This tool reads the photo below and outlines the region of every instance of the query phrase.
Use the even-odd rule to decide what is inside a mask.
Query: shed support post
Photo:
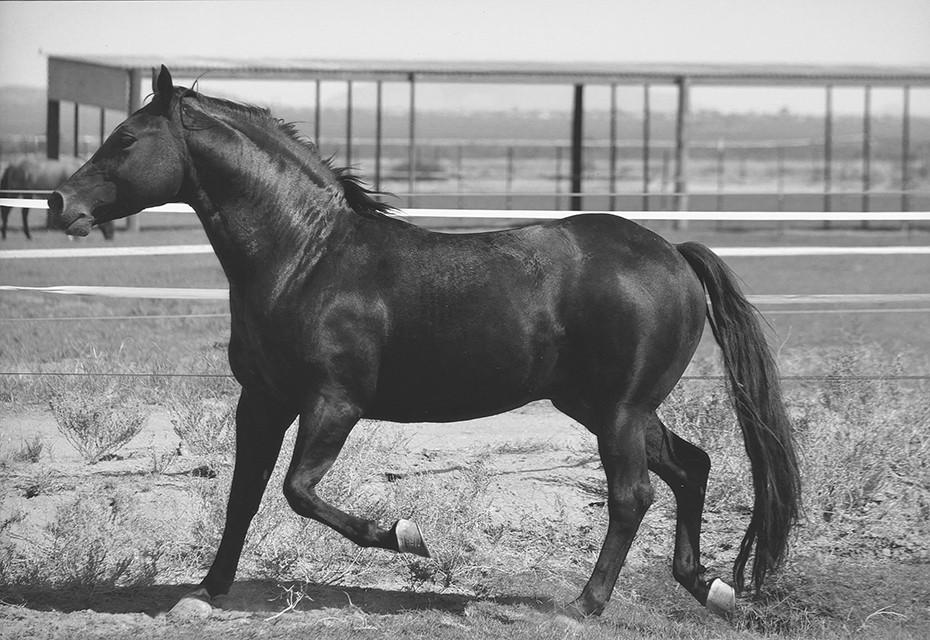
[[[643,172],[643,184],[642,207],[643,211],[649,211],[650,169],[651,117],[650,98],[650,86],[647,82],[644,86],[643,119],[643,145],[642,150]]]
[[[47,100],[47,107],[46,130],[46,154],[49,159],[58,159],[60,155],[60,101],[54,100]]]
[[[574,88],[572,125],[571,174],[571,210],[576,211],[582,210],[582,198],[583,152],[583,93],[584,85],[576,84]]]
[[[617,90],[617,86],[615,83],[611,85],[610,104],[610,146],[609,169],[609,209],[612,211],[616,210],[616,201],[617,183],[616,176],[617,154],[617,98],[616,94]]]
[[[142,82],[141,71],[132,69],[129,73],[129,90],[128,113],[131,114],[141,108],[142,104],[141,84]],[[139,232],[141,229],[141,220],[142,216],[137,215],[126,218],[126,231]]]
[[[416,124],[415,111],[415,95],[416,91],[415,76],[412,72],[409,76],[409,133],[408,156],[408,206],[412,206],[416,183],[416,161],[417,155],[415,125]]]
[[[678,79],[678,104],[676,128],[676,157],[675,184],[676,210],[682,212],[688,210],[688,195],[687,191],[688,171],[688,127],[690,83],[689,78],[683,76]],[[682,220],[676,228],[687,228],[686,220]]]
[[[321,144],[320,138],[321,134],[321,80],[315,80],[315,98],[314,121],[314,140],[319,150]]]
[[[909,158],[910,154],[910,86],[904,86],[903,98],[902,130],[901,189],[901,211],[909,211],[909,199],[907,191],[910,187],[910,162]]]
[[[375,166],[374,187],[375,191],[380,191],[381,187],[381,166],[382,144],[382,110],[383,106],[382,85],[382,81],[377,81],[376,86],[376,110],[375,139],[374,160]]]
[[[832,98],[833,96],[832,85],[827,85],[826,90],[825,117],[824,144],[824,200],[823,209],[826,213],[832,210],[832,157],[833,135],[833,119],[832,115],[833,111]],[[825,228],[829,227],[829,221],[825,221]]]
[[[80,115],[80,104],[76,101],[74,105],[73,140],[73,156],[76,158],[80,157],[80,151],[79,147],[80,135],[79,119]]]
[[[347,82],[347,94],[346,117],[346,167],[350,167],[352,163],[352,98],[353,84],[351,80]]]
[[[862,158],[863,162],[862,177],[862,212],[870,211],[871,165],[871,86],[867,85],[864,88],[863,123],[863,141]],[[863,228],[868,228],[868,220],[863,220],[862,224]]]

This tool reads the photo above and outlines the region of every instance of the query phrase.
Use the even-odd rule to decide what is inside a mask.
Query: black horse
[[[32,156],[26,156],[8,165],[0,178],[0,191],[52,191],[63,183],[84,164],[83,160],[71,157],[56,159],[49,159]],[[6,240],[8,225],[8,218],[13,208],[2,206],[0,210],[0,237]],[[29,207],[22,207],[22,225],[24,234],[28,240],[32,238],[28,222]],[[101,231],[106,239],[112,239],[114,234],[114,222],[100,224]]]
[[[201,588],[179,601],[173,612],[208,615],[210,598],[226,593],[233,581],[248,526],[257,509],[289,425],[299,416],[297,440],[283,490],[295,512],[326,524],[361,546],[427,554],[417,526],[403,519],[390,528],[346,513],[321,499],[315,491],[359,419],[448,422],[496,414],[544,398],[595,434],[607,479],[609,526],[595,569],[579,597],[565,609],[576,616],[603,611],[641,521],[653,498],[650,469],[672,488],[678,503],[673,575],[701,603],[726,616],[735,609],[734,590],[718,578],[708,577],[700,562],[699,537],[710,457],[663,426],[654,411],[677,383],[697,347],[707,317],[722,352],[753,475],[756,502],[732,572],[737,590],[742,588],[748,558],[754,553],[751,581],[756,590],[783,559],[799,506],[799,476],[790,425],[781,399],[777,371],[756,316],[721,259],[699,244],[673,245],[635,223],[610,215],[580,215],[552,223],[490,233],[440,234],[398,220],[347,172],[322,161],[315,146],[264,110],[214,98],[175,85],[164,66],[153,78],[154,99],[122,123],[82,169],[49,198],[49,205],[69,234],[86,235],[92,227],[167,202],[187,202],[198,214],[230,283],[231,316],[230,365],[243,390],[238,404],[236,461],[222,543]]]

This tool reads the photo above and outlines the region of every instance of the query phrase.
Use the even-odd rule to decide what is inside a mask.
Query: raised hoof
[[[431,556],[418,526],[415,522],[403,519],[399,519],[396,523],[394,527],[398,545],[398,551],[402,553],[409,553],[428,558]]]
[[[705,607],[717,615],[729,620],[736,611],[736,600],[735,591],[721,579],[715,578],[711,584]]]
[[[201,588],[187,594],[167,613],[170,618],[187,620],[198,619],[205,619],[211,616],[213,608],[210,602],[210,597],[206,589]]]

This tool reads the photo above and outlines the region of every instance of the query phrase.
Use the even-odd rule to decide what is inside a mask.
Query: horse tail
[[[729,389],[750,461],[755,495],[751,519],[741,544],[733,569],[734,584],[739,592],[743,589],[745,568],[754,546],[754,560],[751,575],[752,586],[757,593],[769,573],[778,568],[786,556],[790,530],[799,517],[801,483],[792,429],[782,398],[777,367],[760,325],[758,312],[739,290],[735,276],[721,259],[705,246],[697,243],[677,244],[678,250],[696,273],[711,300],[706,313],[713,334],[722,351]]]

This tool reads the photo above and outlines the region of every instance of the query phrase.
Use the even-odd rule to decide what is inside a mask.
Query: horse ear
[[[158,72],[153,68],[152,86],[154,95],[166,106],[170,103],[174,90],[173,81],[169,71],[163,64]]]

